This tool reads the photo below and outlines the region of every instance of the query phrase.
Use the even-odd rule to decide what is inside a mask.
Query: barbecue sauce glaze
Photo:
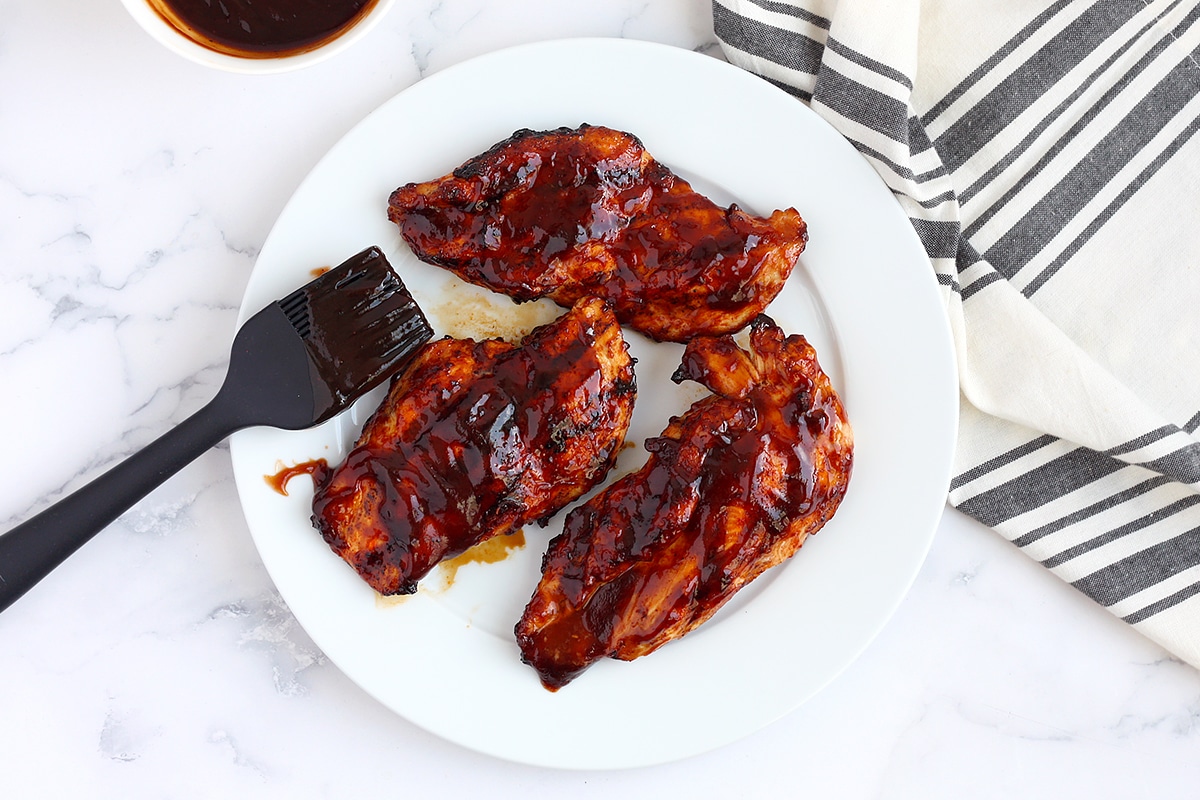
[[[418,258],[447,268],[468,282],[494,289],[520,302],[546,297],[567,308],[586,295],[610,300],[620,321],[658,341],[686,342],[695,335],[738,331],[775,297],[807,241],[807,226],[796,210],[775,211],[770,218],[753,217],[735,205],[723,209],[650,156],[633,134],[585,124],[576,129],[521,130],[440,179],[401,186],[389,197],[389,215]]]
[[[380,594],[411,594],[431,568],[493,536],[513,532],[530,522],[544,521],[601,481],[611,468],[624,441],[636,389],[632,364],[614,314],[601,301],[592,299],[529,334],[519,346],[497,340],[474,341],[445,338],[428,344],[396,381],[343,462],[317,485],[313,500],[313,522],[329,546]]]
[[[640,470],[627,474],[565,516],[563,533],[552,541],[543,560],[543,576],[515,631],[523,661],[536,669],[545,687],[555,692],[604,656],[632,661],[693,630],[766,569],[789,557],[834,514],[845,492],[853,460],[852,437],[841,402],[817,363],[814,349],[800,335],[788,337],[768,318],[760,315],[751,325],[750,350],[745,351],[730,337],[699,337],[688,344],[673,381],[693,380],[714,392],[671,421],[661,435],[644,441],[650,457]]]

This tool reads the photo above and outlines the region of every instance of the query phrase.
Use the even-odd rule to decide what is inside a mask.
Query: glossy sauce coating
[[[310,51],[336,38],[362,19],[379,0],[150,0],[151,7],[174,28],[203,46],[218,52],[247,58],[267,58],[288,56]]]
[[[547,689],[559,689],[600,658],[636,659],[701,625],[735,593],[767,569],[791,556],[835,512],[847,487],[852,461],[852,435],[839,399],[802,336],[786,337],[763,316],[752,325],[750,351],[743,351],[729,336],[697,339],[687,347],[676,380],[696,380],[716,392],[670,422],[661,436],[645,442],[650,457],[643,469],[622,478],[568,515],[561,535],[553,540],[543,563],[543,576],[516,630],[524,660],[535,668]]]
[[[602,302],[586,301],[554,322],[534,330],[520,347],[503,342],[443,339],[427,346],[397,381],[344,462],[316,490],[312,519],[329,545],[381,594],[409,593],[436,564],[492,536],[511,533],[529,521],[544,520],[601,480],[610,468],[624,440],[635,392],[632,365],[616,320]]]
[[[567,308],[584,295],[611,300],[621,321],[657,340],[685,342],[694,336],[739,330],[777,295],[808,240],[806,225],[794,209],[777,211],[764,220],[736,207],[720,208],[648,154],[635,136],[607,128],[584,125],[577,129],[519,131],[442,179],[399,187],[390,197],[389,216],[418,257],[449,269],[470,282],[500,291],[521,302],[547,296]]]

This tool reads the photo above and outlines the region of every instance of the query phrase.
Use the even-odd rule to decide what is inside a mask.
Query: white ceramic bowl
[[[216,52],[197,43],[163,19],[151,6],[147,0],[122,0],[123,4],[137,23],[157,41],[172,51],[196,63],[226,71],[251,74],[267,74],[291,71],[316,64],[344,51],[361,39],[383,18],[394,4],[394,0],[379,0],[369,12],[350,28],[334,39],[312,50],[290,56],[266,58],[242,57]]]

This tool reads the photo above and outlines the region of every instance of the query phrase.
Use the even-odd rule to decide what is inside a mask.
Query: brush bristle
[[[311,322],[306,291],[302,289],[294,292],[280,301],[280,305],[292,325],[302,338],[307,338],[311,331]]]

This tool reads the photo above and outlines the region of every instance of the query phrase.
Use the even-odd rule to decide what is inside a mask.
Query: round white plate
[[[380,598],[330,550],[310,524],[311,481],[293,480],[288,498],[273,491],[262,476],[313,457],[339,462],[380,392],[341,417],[308,432],[249,429],[232,438],[233,465],[248,524],[272,580],[306,631],[340,669],[382,703],[423,728],[467,747],[515,761],[566,768],[616,768],[653,764],[697,754],[745,736],[800,705],[853,661],[883,626],[914,579],[931,542],[946,496],[957,417],[957,388],[951,340],[933,274],[915,234],[888,189],[854,149],[806,106],[762,80],[711,57],[665,46],[621,40],[566,40],[523,46],[476,58],[424,79],[376,110],[331,150],[296,191],[264,245],[245,296],[242,319],[370,244],[381,246],[441,335],[517,335],[561,312],[547,301],[522,306],[416,261],[386,218],[387,196],[401,183],[436,178],[518,129],[601,124],[635,133],[652,154],[715,198],[760,213],[794,205],[808,222],[811,240],[799,266],[769,312],[786,331],[808,335],[844,398],[856,438],[856,460],[848,495],[836,516],[794,559],[761,577],[700,629],[636,662],[603,661],[556,694],[542,688],[533,670],[521,663],[512,630],[536,583],[544,543],[561,528],[561,512],[546,529],[527,525],[525,546],[498,563],[468,563],[453,576],[434,572],[416,595],[400,601]],[[704,392],[696,386],[670,383],[682,349],[630,334],[639,388],[630,442],[612,477],[637,467],[646,456],[639,445]]]

